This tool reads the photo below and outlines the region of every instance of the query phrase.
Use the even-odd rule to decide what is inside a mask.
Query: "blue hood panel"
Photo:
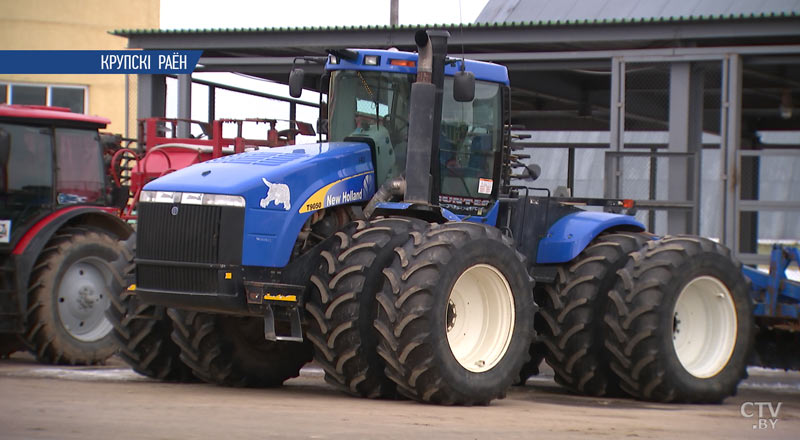
[[[375,179],[370,148],[367,144],[352,142],[339,142],[289,146],[228,156],[191,166],[174,172],[148,183],[143,189],[150,190],[235,195],[245,197],[246,205],[242,264],[251,266],[282,267],[288,263],[297,237],[304,223],[316,210],[335,205],[369,201],[375,191]]]

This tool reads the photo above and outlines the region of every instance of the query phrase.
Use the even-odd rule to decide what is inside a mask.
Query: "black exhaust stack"
[[[409,126],[407,156],[405,173],[406,181],[405,202],[437,206],[440,189],[439,164],[439,138],[442,110],[444,74],[444,69],[449,32],[436,30],[420,30],[415,35],[415,41],[418,47],[417,80],[412,86],[409,114]]]

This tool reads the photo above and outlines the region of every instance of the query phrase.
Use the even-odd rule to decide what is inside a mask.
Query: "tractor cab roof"
[[[73,127],[96,128],[96,129],[105,128],[111,121],[106,118],[95,116],[80,114],[71,112],[68,108],[48,106],[22,105],[12,105],[0,104],[0,121],[15,121],[33,124],[65,126]]]
[[[326,65],[327,71],[344,70],[357,70],[389,72],[411,74],[417,74],[416,63],[418,57],[417,53],[394,50],[358,49],[350,49],[340,52],[346,56],[339,56],[334,52],[328,58]],[[508,72],[505,66],[496,64],[466,59],[465,64],[465,70],[475,73],[475,79],[509,85]],[[445,76],[452,76],[461,69],[462,58],[450,56],[445,67]]]

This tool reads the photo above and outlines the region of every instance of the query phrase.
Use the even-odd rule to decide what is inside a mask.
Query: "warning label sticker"
[[[478,189],[478,193],[483,194],[490,194],[492,193],[493,185],[493,180],[491,179],[480,178],[479,181]]]
[[[10,243],[11,227],[11,220],[0,220],[0,243]]]

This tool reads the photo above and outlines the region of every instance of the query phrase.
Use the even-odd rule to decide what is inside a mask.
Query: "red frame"
[[[130,172],[130,190],[133,196],[121,213],[121,217],[126,220],[135,219],[134,211],[143,187],[152,180],[176,170],[198,163],[221,157],[227,154],[244,152],[246,147],[276,147],[294,144],[294,132],[287,130],[279,132],[276,128],[277,119],[225,119],[215,120],[210,123],[190,119],[154,117],[138,120],[139,147],[147,152],[143,155],[136,155],[129,149],[118,150],[112,158],[110,171],[118,185],[120,178],[115,171],[116,165],[123,160],[125,155],[135,155],[130,160],[136,160],[136,164]],[[208,139],[190,138],[178,138],[173,136],[179,123],[195,124],[205,127],[204,132],[208,134]],[[267,139],[245,139],[242,135],[244,123],[268,124]],[[223,128],[224,124],[235,124],[237,131],[237,136],[233,138],[223,138]],[[309,124],[297,123],[300,129],[295,133],[304,134],[315,134]],[[196,147],[211,147],[209,150]],[[233,151],[224,151],[232,146]]]

